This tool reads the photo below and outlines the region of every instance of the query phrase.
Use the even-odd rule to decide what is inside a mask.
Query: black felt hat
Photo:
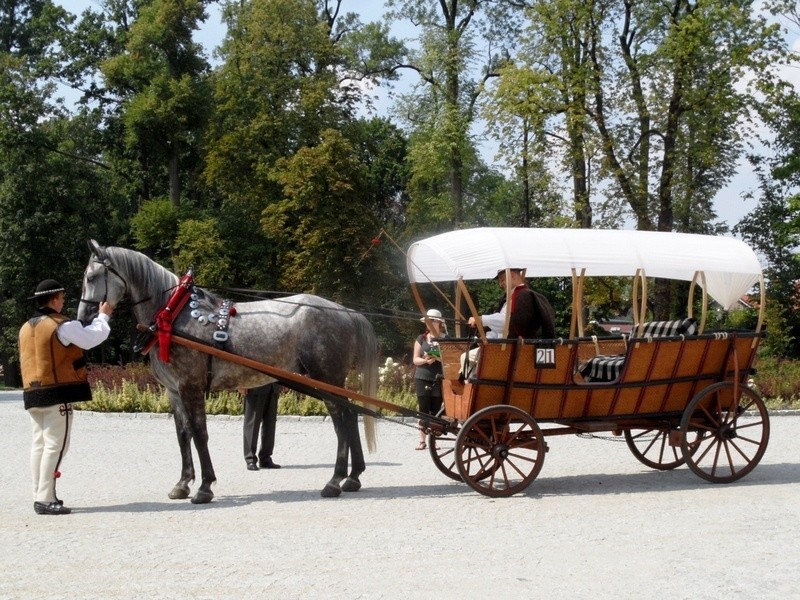
[[[498,270],[494,278],[495,280],[499,279],[500,275],[504,275],[506,273],[506,269],[504,268]],[[509,267],[508,270],[510,271],[514,271],[520,273],[524,270],[522,268],[514,267]]]
[[[34,295],[29,297],[28,300],[34,300],[52,296],[54,294],[65,291],[65,288],[57,281],[53,279],[47,279],[40,282],[37,286]]]

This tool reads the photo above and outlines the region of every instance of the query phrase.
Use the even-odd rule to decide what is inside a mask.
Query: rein
[[[395,310],[380,312],[373,310],[372,306],[349,302],[354,308],[344,306],[340,308],[321,306],[311,306],[302,302],[293,301],[274,296],[290,296],[303,294],[305,292],[290,292],[271,290],[265,290],[244,288],[214,287],[205,289],[223,293],[233,293],[243,297],[259,300],[268,300],[297,306],[301,306],[335,312],[357,312],[365,316],[394,319],[409,321],[419,321],[419,313],[413,311]],[[338,304],[342,302],[322,296],[318,296],[324,299]]]

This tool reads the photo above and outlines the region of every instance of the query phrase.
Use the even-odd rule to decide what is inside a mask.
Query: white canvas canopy
[[[410,246],[407,256],[408,281],[415,283],[484,279],[492,279],[501,268],[526,268],[528,277],[569,277],[585,268],[585,276],[632,276],[641,268],[648,277],[692,281],[698,271],[704,274],[706,292],[726,309],[730,309],[761,277],[761,267],[752,249],[742,241],[728,237],[678,233],[622,230],[507,228],[477,228],[449,232],[418,241]]]

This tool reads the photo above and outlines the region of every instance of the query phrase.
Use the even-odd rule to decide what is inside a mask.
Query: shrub
[[[77,409],[101,412],[141,412],[168,413],[172,412],[166,392],[153,377],[148,366],[141,363],[131,363],[125,366],[113,365],[92,365],[89,369],[89,381],[93,391],[93,401],[75,404]],[[384,375],[379,385],[378,398],[408,408],[416,408],[416,398],[411,390],[411,369],[388,358],[387,363],[381,368]],[[320,400],[284,388],[279,400],[278,411],[279,415],[323,416],[328,414],[325,404]],[[241,395],[234,390],[212,393],[206,400],[206,414],[243,415],[243,403]],[[352,373],[348,378],[345,386],[351,389],[360,389],[358,374]]]
[[[788,359],[777,358],[761,352],[756,365],[756,374],[752,377],[754,386],[765,399],[770,408],[791,408],[800,406],[800,361]]]

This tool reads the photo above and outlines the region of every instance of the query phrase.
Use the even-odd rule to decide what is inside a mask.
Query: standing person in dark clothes
[[[98,315],[86,326],[61,314],[65,304],[65,289],[56,280],[48,279],[39,283],[33,296],[29,299],[36,300],[38,306],[34,315],[21,328],[19,334],[20,361],[23,384],[23,399],[25,408],[29,413],[32,425],[31,465],[33,482],[34,510],[37,514],[52,515],[65,515],[71,512],[56,495],[56,480],[61,474],[59,469],[69,447],[71,432],[72,402],[91,400],[84,350],[94,347],[106,340],[110,332],[109,321],[114,307],[105,302],[100,302]]]
[[[442,405],[442,392],[441,388],[442,372],[442,366],[440,358],[437,354],[438,347],[433,340],[447,335],[446,325],[441,312],[432,308],[421,321],[429,323],[426,331],[416,338],[414,345],[413,363],[415,367],[415,382],[419,408],[419,412],[434,415],[438,413]],[[420,440],[416,448],[418,450],[426,450],[425,432],[420,421]]]
[[[240,390],[244,396],[243,448],[244,456],[248,470],[256,471],[260,468],[271,469],[277,469],[281,466],[273,462],[272,457],[274,446],[278,404],[281,389],[281,385],[277,382],[245,390]],[[261,430],[261,448],[257,452],[258,437]]]

